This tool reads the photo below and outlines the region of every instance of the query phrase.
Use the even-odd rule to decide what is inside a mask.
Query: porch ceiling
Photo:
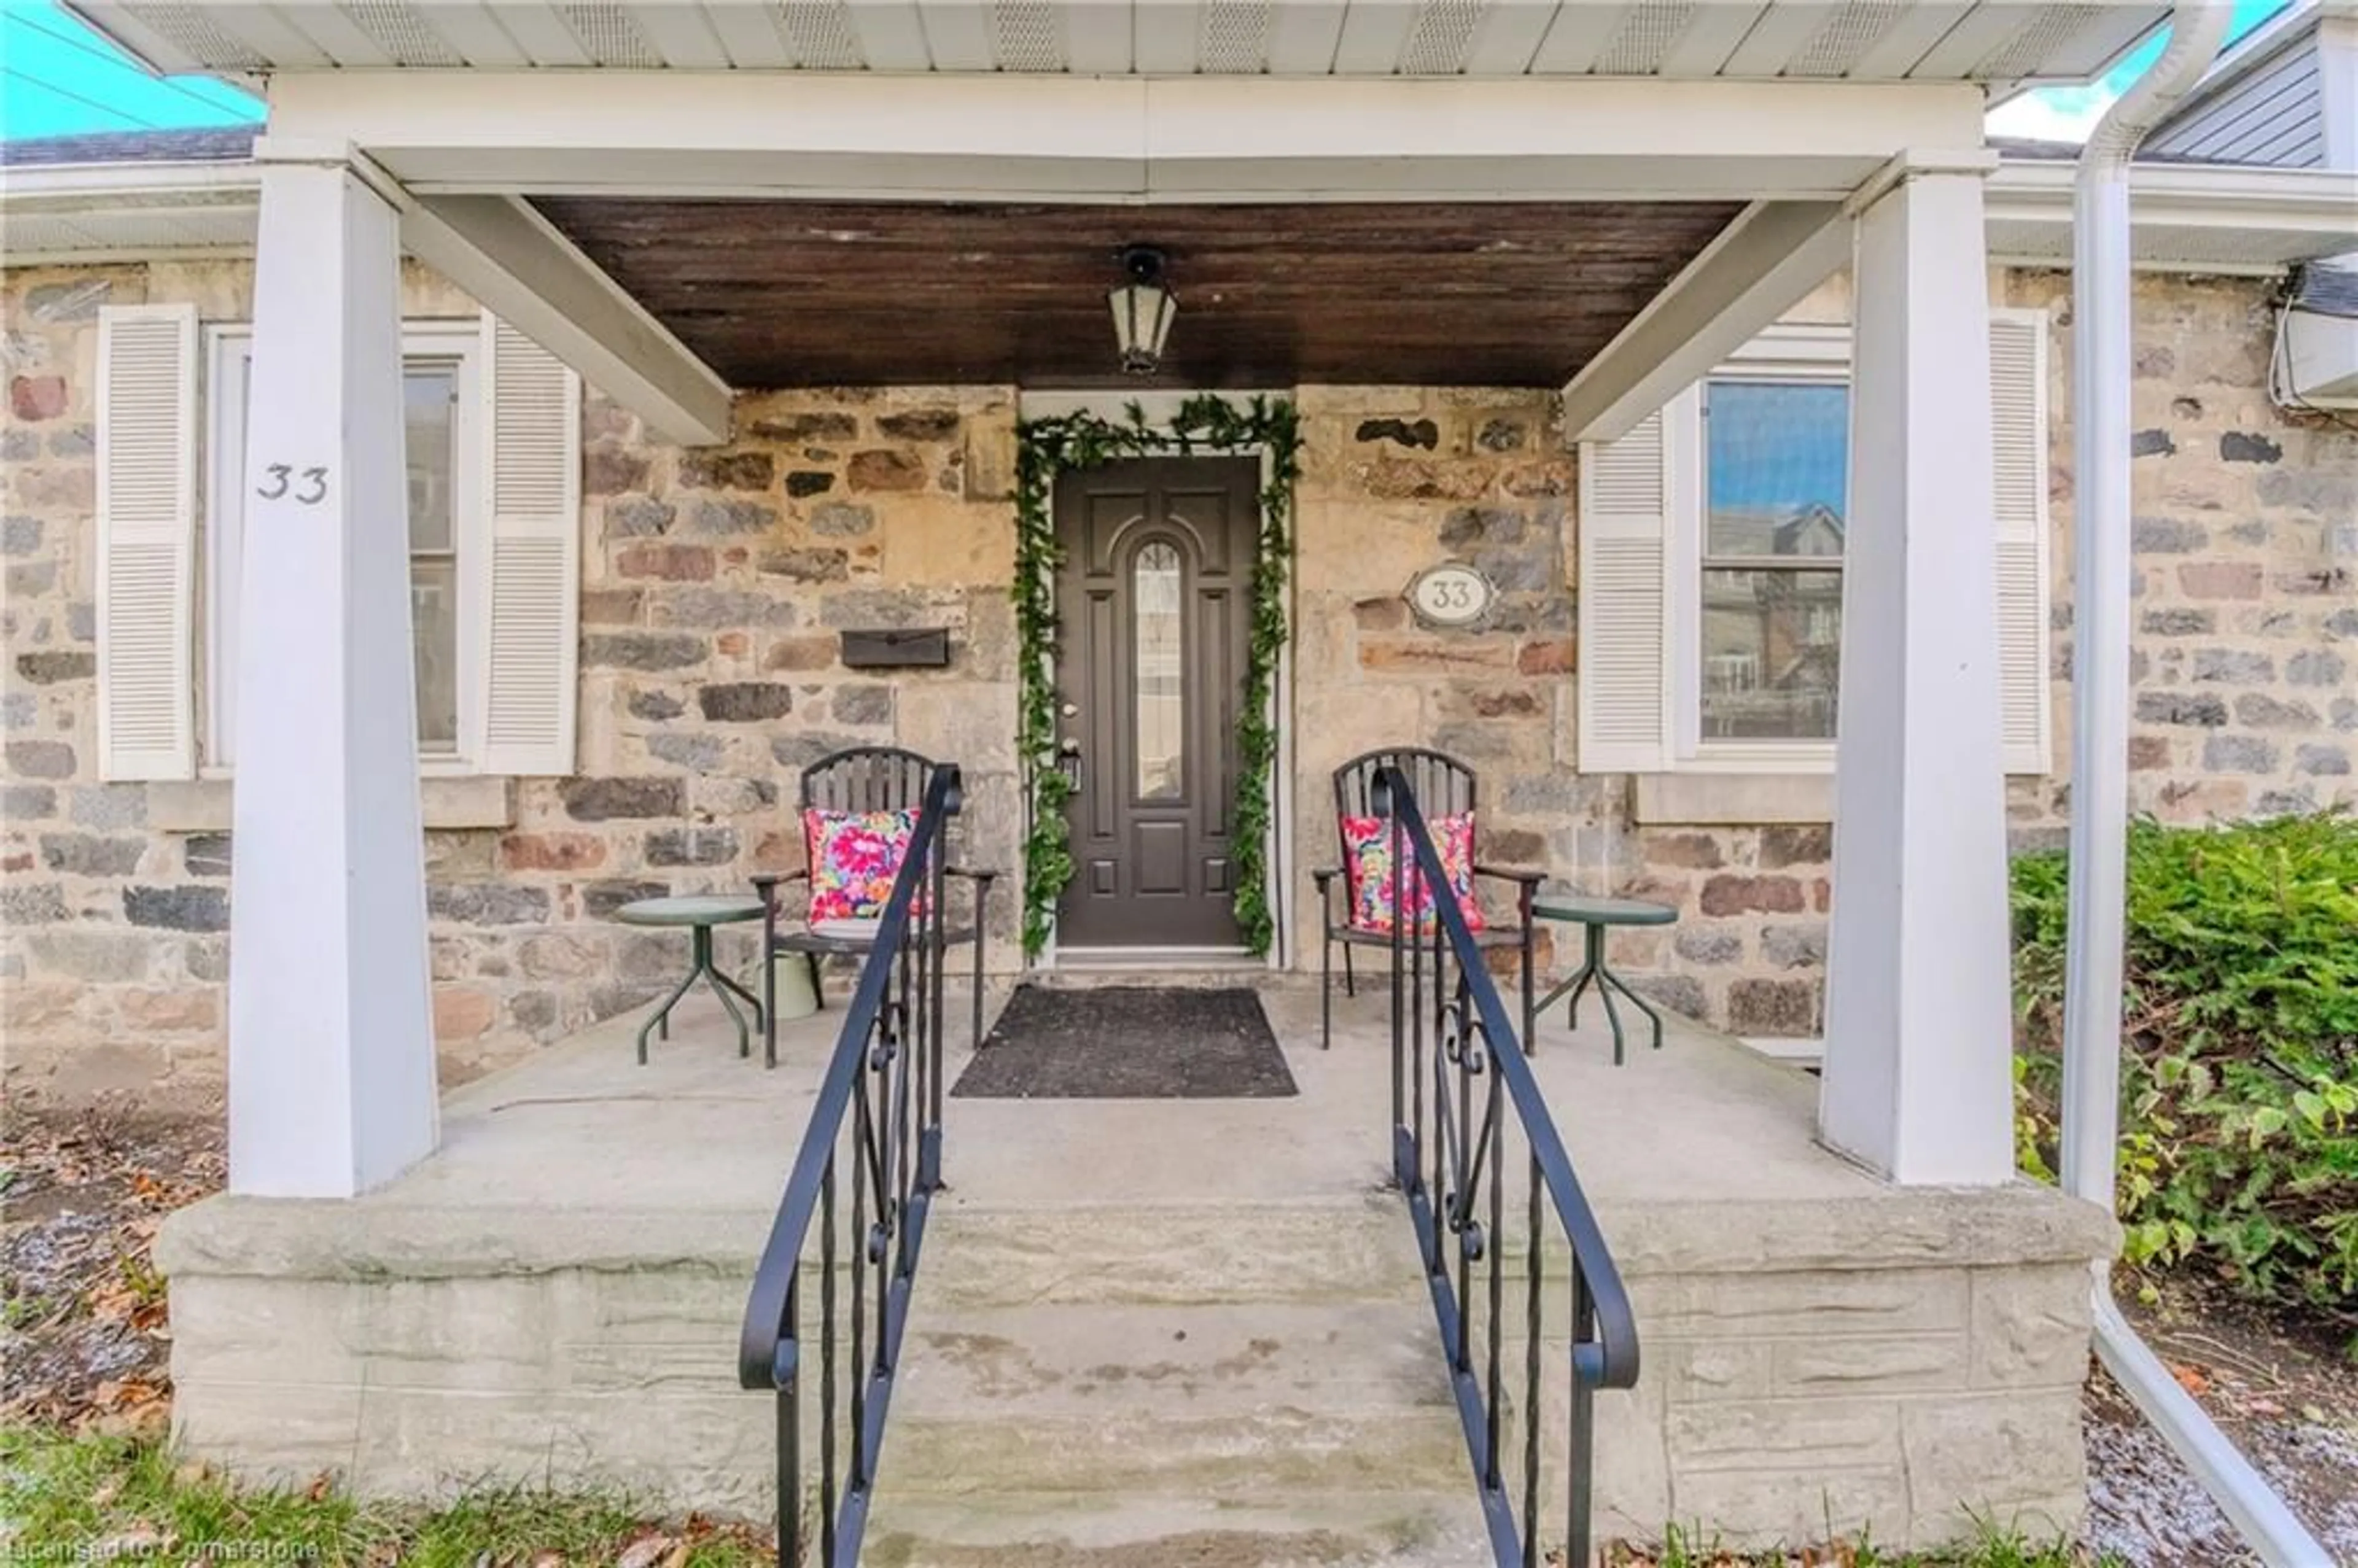
[[[68,4],[158,69],[241,75],[329,69],[574,68],[1288,76],[1586,76],[2009,82],[2087,80],[2162,20],[2168,5],[2139,0],[2061,5],[2030,0],[1918,0],[1915,4],[1831,5],[1819,0],[633,0],[592,4],[492,0],[473,4],[385,4],[379,0],[283,0],[270,5],[70,0]]]
[[[1163,247],[1181,308],[1166,360],[1165,383],[1206,387],[1341,384],[1562,386],[1742,211],[1728,202],[1221,205],[1129,207],[541,198],[535,204],[564,234],[730,384],[741,387],[961,382],[1066,386],[1136,384],[1118,371],[1106,293],[1120,280],[1118,251],[1130,242]]]

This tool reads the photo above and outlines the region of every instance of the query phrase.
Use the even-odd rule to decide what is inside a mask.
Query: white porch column
[[[2008,924],[1996,622],[1996,547],[1983,180],[1991,160],[1977,153],[1897,162],[1855,204],[1855,328],[1832,917],[1820,1132],[1826,1142],[1904,1184],[1997,1184],[2012,1173]]]
[[[266,1195],[348,1196],[385,1181],[434,1148],[437,1120],[409,603],[396,212],[341,163],[266,165],[262,178],[240,601],[229,1055],[230,1185],[233,1191]]]

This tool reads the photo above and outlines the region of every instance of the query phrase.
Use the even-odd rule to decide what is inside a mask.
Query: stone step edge
[[[221,1193],[166,1217],[153,1246],[155,1263],[167,1277],[182,1274],[363,1281],[472,1278],[564,1271],[620,1271],[679,1268],[749,1277],[775,1217],[772,1207],[628,1208],[557,1213],[535,1206],[257,1197]],[[1142,1215],[1165,1227],[1180,1216],[1232,1229],[1258,1215],[1344,1217],[1368,1223],[1398,1217],[1399,1207],[1371,1189],[1284,1199],[1219,1202],[1085,1204],[1002,1208],[941,1203],[928,1225],[928,1257],[941,1227],[957,1219],[1029,1223],[1113,1221],[1132,1231]],[[804,1255],[817,1260],[816,1237]]]
[[[1318,1492],[1267,1507],[1208,1501],[1190,1494],[1150,1493],[1110,1498],[1102,1493],[1066,1489],[1008,1490],[982,1500],[936,1494],[912,1494],[894,1487],[887,1460],[871,1512],[869,1539],[953,1547],[1069,1545],[1088,1549],[1149,1544],[1175,1536],[1213,1533],[1276,1536],[1325,1532],[1393,1537],[1405,1527],[1453,1526],[1479,1536],[1481,1516],[1470,1468],[1458,1484],[1421,1491],[1400,1488]],[[1467,1561],[1489,1563],[1487,1554]]]
[[[522,1206],[414,1205],[215,1195],[168,1217],[155,1243],[156,1264],[163,1273],[352,1280],[462,1278],[582,1270],[596,1271],[683,1268],[748,1277],[773,1216],[768,1211],[698,1209],[556,1213]],[[2097,1206],[2025,1182],[1985,1189],[1891,1189],[1851,1200],[1598,1200],[1598,1217],[1621,1274],[1739,1274],[1922,1268],[2001,1267],[2114,1257],[2120,1227]],[[936,1210],[936,1222],[965,1221],[970,1247],[994,1220],[1017,1225],[1116,1220],[1133,1229],[1137,1216],[1151,1215],[1164,1227],[1181,1215],[1234,1228],[1255,1216],[1316,1214],[1401,1223],[1397,1200],[1372,1190],[1249,1203],[1068,1205],[1053,1207],[960,1206]],[[1512,1220],[1504,1245],[1510,1260],[1520,1251]],[[1546,1256],[1564,1258],[1559,1238]]]

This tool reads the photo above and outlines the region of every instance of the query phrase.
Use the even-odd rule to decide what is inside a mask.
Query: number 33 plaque
[[[1456,563],[1446,563],[1422,570],[1410,582],[1404,595],[1417,619],[1427,625],[1442,628],[1463,628],[1476,625],[1487,619],[1494,605],[1497,590],[1489,579],[1475,568]]]

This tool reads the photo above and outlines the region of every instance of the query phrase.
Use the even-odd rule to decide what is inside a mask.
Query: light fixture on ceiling
[[[1161,248],[1134,243],[1124,248],[1120,260],[1129,281],[1110,292],[1109,297],[1116,330],[1121,366],[1126,373],[1151,376],[1160,369],[1164,347],[1177,312],[1177,302],[1164,280],[1166,258]]]

